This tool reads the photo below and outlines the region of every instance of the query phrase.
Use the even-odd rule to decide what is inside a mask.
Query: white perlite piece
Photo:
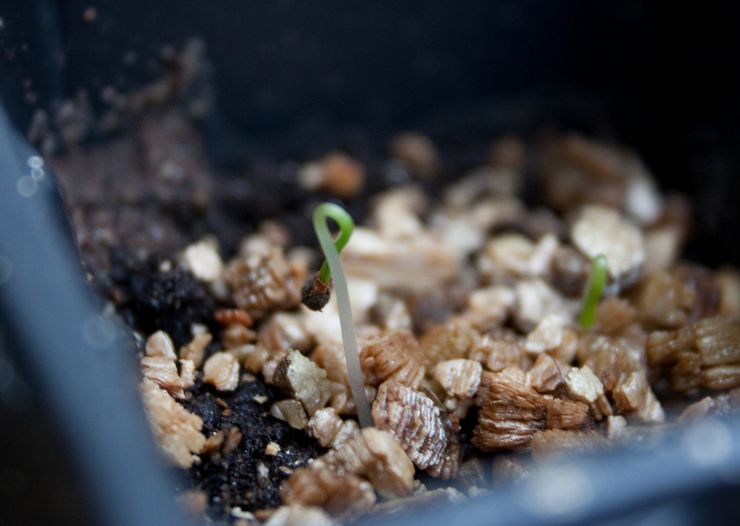
[[[193,386],[195,382],[195,368],[194,363],[190,360],[186,360],[183,359],[179,360],[180,366],[180,378],[182,385],[182,389],[187,389]]]
[[[387,331],[411,330],[412,324],[412,319],[405,301],[389,294],[379,294],[375,304],[372,306],[373,316],[379,326]]]
[[[571,229],[571,238],[575,247],[591,260],[602,253],[606,257],[610,277],[621,282],[629,283],[634,281],[638,276],[645,259],[645,249],[643,237],[640,229],[625,219],[616,211],[605,206],[591,205],[583,208]]]
[[[218,352],[209,357],[206,361],[203,367],[204,377],[204,382],[215,386],[218,391],[233,391],[238,386],[239,378],[239,364],[236,358],[231,354],[227,352]]]
[[[250,512],[242,510],[241,507],[237,507],[230,508],[229,514],[233,517],[239,519],[255,521],[255,515]]]
[[[337,414],[334,408],[329,407],[327,408],[319,409],[311,418],[308,423],[308,430],[310,435],[317,440],[322,447],[330,447],[334,441],[342,426],[342,420]]]
[[[487,244],[478,262],[480,272],[496,281],[499,277],[506,276],[529,277],[542,277],[547,273],[559,244],[557,238],[551,234],[544,235],[535,243],[523,235],[510,233],[500,235],[490,240]]]
[[[486,239],[486,232],[479,228],[474,223],[469,214],[449,215],[442,213],[436,213],[430,219],[430,225],[438,234],[441,243],[447,247],[453,252],[468,255],[478,251],[483,247]]]
[[[148,357],[161,357],[170,359],[174,361],[177,357],[175,352],[174,345],[169,335],[165,332],[160,330],[149,336],[146,343],[145,352]]]
[[[607,438],[610,440],[619,440],[627,437],[627,433],[626,429],[627,425],[626,419],[620,415],[612,415],[607,418],[607,423],[606,427],[607,433]]]
[[[174,345],[168,334],[163,331],[157,331],[148,338],[145,348],[146,356],[141,359],[140,363],[143,377],[151,380],[177,398],[185,398],[184,390],[194,385],[194,366],[191,360],[180,360],[181,368],[179,374],[176,361],[177,357],[174,349]]]
[[[273,376],[273,382],[282,389],[290,396],[300,401],[310,416],[325,406],[331,396],[331,389],[326,372],[311,360],[297,351],[292,350],[278,364]]]
[[[352,419],[346,419],[348,420],[343,420],[340,428],[333,440],[332,447],[336,448],[348,440],[358,432],[360,428],[358,422]]]
[[[424,207],[424,194],[418,187],[402,187],[402,188],[383,193],[377,201],[373,214],[374,221],[381,236],[388,239],[406,239],[416,237],[424,228],[418,214]]]
[[[531,332],[546,316],[555,314],[563,317],[566,323],[570,323],[579,307],[579,302],[566,299],[544,281],[540,279],[520,280],[515,287],[515,296],[514,319],[518,328],[525,332]]]
[[[300,401],[293,399],[289,399],[276,402],[270,407],[270,413],[273,417],[286,422],[292,427],[296,429],[305,429],[308,424],[308,419],[304,408]]]
[[[482,369],[481,364],[477,361],[465,359],[454,359],[437,363],[434,370],[434,377],[445,390],[448,396],[452,396],[462,398],[470,398],[474,396],[479,387]]]
[[[480,319],[485,320],[490,323],[503,323],[506,319],[515,302],[515,293],[510,287],[500,286],[494,286],[476,290],[471,293],[468,298],[468,305],[469,309],[476,319]]]
[[[200,417],[191,413],[179,404],[165,391],[161,389],[153,382],[145,380],[141,383],[140,389],[143,402],[152,430],[160,449],[164,454],[168,461],[181,468],[190,468],[193,463],[193,455],[201,452],[206,440],[205,436],[201,433],[202,421]]]
[[[603,385],[588,366],[583,366],[582,368],[572,367],[566,376],[565,380],[570,394],[578,399],[587,403],[591,403],[595,401],[597,397],[604,394]]]
[[[280,343],[286,351],[291,349],[306,350],[310,349],[312,345],[312,341],[311,337],[305,329],[303,317],[299,314],[279,312],[272,315],[267,324],[277,331],[276,335],[279,335]]]
[[[183,383],[177,371],[176,362],[172,359],[158,356],[146,357],[142,358],[140,363],[143,377],[152,381],[167,391],[174,396],[180,398],[184,398]]]
[[[269,481],[269,478],[270,474],[269,469],[264,463],[260,462],[258,462],[257,467],[257,471],[258,479],[261,479],[261,481],[265,482]]]
[[[565,382],[569,393],[573,399],[589,404],[596,420],[600,420],[604,417],[612,414],[611,406],[606,398],[603,385],[599,379],[587,365],[581,368],[573,367],[569,371],[565,378]]]
[[[672,267],[680,254],[682,241],[682,235],[680,227],[670,224],[654,227],[646,231],[644,235],[646,258],[644,268],[645,274],[659,270],[666,270]]]
[[[560,315],[551,314],[544,317],[537,326],[527,337],[525,343],[525,348],[528,352],[537,354],[553,350],[559,347],[563,340],[564,330],[566,322]]]
[[[305,506],[297,504],[293,504],[288,506],[281,506],[269,519],[264,526],[331,526],[335,523],[331,519],[320,507],[312,506]]]
[[[479,261],[479,267],[481,272],[486,275],[493,276],[503,273],[518,276],[529,276],[529,262],[534,250],[534,244],[527,238],[520,234],[502,234],[490,240],[486,246],[484,252]]]
[[[214,242],[207,240],[203,240],[187,246],[182,255],[182,264],[198,279],[208,283],[216,281],[221,275],[223,271],[223,263]]]
[[[203,363],[206,348],[212,339],[212,335],[206,331],[202,333],[194,333],[193,339],[187,344],[182,347],[179,352],[180,358],[192,361],[195,368],[199,368]]]
[[[649,224],[655,222],[658,218],[663,208],[663,201],[652,176],[645,165],[636,156],[632,156],[629,162],[631,169],[631,173],[627,181],[627,185],[625,191],[623,206],[627,214],[643,225]]]
[[[541,237],[536,244],[530,258],[529,265],[529,273],[533,276],[543,276],[547,274],[560,243],[555,235],[547,233]]]

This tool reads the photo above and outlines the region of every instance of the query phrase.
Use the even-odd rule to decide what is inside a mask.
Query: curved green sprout
[[[328,202],[320,205],[315,209],[313,217],[313,223],[314,229],[321,244],[321,231],[325,230],[327,236],[331,239],[326,222],[327,217],[333,219],[339,227],[340,232],[333,244],[338,255],[346,245],[354,229],[354,222],[352,218],[341,206]],[[319,271],[319,277],[323,284],[327,284],[331,278],[330,266],[326,258]],[[326,256],[326,251],[322,243],[322,249]]]
[[[593,258],[591,270],[589,274],[583,296],[579,318],[579,322],[583,328],[591,328],[595,322],[596,316],[596,309],[607,281],[607,261],[604,255],[600,254]]]
[[[339,253],[347,243],[354,228],[354,222],[349,214],[341,207],[332,203],[323,203],[316,208],[313,215],[313,224],[322,250],[326,259],[320,270],[319,277],[324,283],[328,283],[329,279],[333,279],[339,313],[342,337],[350,386],[360,425],[364,427],[372,425],[370,406],[365,393],[362,372],[354,329],[351,307],[346,279],[344,275]],[[341,230],[337,240],[333,240],[327,224],[329,218],[335,221]]]

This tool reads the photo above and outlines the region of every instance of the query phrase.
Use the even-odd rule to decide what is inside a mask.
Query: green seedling
[[[591,268],[584,291],[579,318],[579,322],[583,328],[588,329],[594,325],[596,317],[596,309],[607,281],[607,261],[604,255],[599,255],[593,258]]]
[[[350,215],[341,207],[332,203],[323,203],[316,208],[313,215],[313,225],[325,258],[320,271],[307,282],[303,289],[303,303],[313,310],[320,310],[328,302],[331,283],[333,282],[336,294],[344,350],[350,386],[360,425],[364,427],[372,425],[370,406],[365,393],[362,369],[360,363],[347,284],[339,254],[348,242],[354,228],[354,222]],[[332,237],[327,222],[330,218],[339,226],[339,234],[335,241]]]

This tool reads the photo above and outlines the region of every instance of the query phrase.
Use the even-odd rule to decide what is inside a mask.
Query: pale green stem
[[[347,284],[338,251],[345,246],[354,226],[354,222],[344,209],[337,205],[330,203],[323,203],[315,209],[313,217],[313,224],[321,247],[326,259],[324,265],[328,265],[333,281],[338,307],[344,351],[350,386],[360,426],[364,427],[373,425],[370,406],[365,393],[363,377],[354,329],[351,307]],[[341,231],[335,245],[327,224],[327,218],[333,219],[340,227]],[[328,283],[329,275],[323,283]],[[323,275],[324,266],[320,271]],[[324,277],[320,274],[322,281]]]

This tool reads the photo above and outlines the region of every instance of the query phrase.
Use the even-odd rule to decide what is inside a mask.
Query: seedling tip
[[[607,264],[606,257],[600,254],[593,258],[591,268],[584,291],[579,318],[579,322],[583,328],[588,329],[594,325],[596,317],[596,309],[607,281]]]
[[[320,205],[314,210],[313,221],[314,229],[326,255],[322,239],[331,243],[331,235],[328,230],[327,219],[331,219],[339,226],[339,234],[333,244],[338,255],[346,245],[354,229],[354,222],[352,218],[341,206],[328,202]],[[302,302],[312,310],[321,311],[330,299],[331,271],[327,256],[318,273],[307,280],[302,289]]]

